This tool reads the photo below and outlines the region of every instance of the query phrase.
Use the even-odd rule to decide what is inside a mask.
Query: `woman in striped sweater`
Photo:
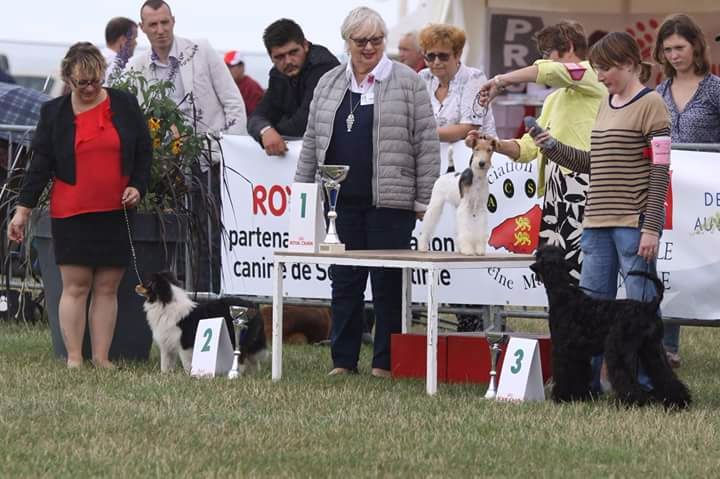
[[[661,95],[643,85],[650,76],[650,66],[642,62],[637,44],[631,36],[622,31],[609,34],[593,46],[590,52],[590,61],[609,94],[601,103],[591,135],[591,152],[585,152],[557,142],[548,142],[550,134],[542,133],[536,137],[536,143],[550,160],[573,170],[591,175],[583,225],[581,248],[584,256],[580,284],[588,293],[596,297],[616,298],[619,272],[625,276],[625,287],[628,299],[649,300],[655,296],[655,287],[641,276],[626,276],[629,271],[640,270],[655,273],[659,239],[664,225],[664,202],[669,182],[669,165],[654,162],[650,150],[650,141],[652,137],[669,135],[670,116]],[[596,375],[594,388],[599,391],[599,375]],[[650,387],[641,374],[640,381]]]

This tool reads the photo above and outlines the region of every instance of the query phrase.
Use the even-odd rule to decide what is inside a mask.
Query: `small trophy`
[[[340,189],[340,183],[346,178],[350,168],[348,165],[320,165],[319,167],[328,201],[328,216],[329,222],[326,236],[323,242],[319,246],[319,251],[323,253],[336,253],[345,251],[345,245],[341,243],[337,235],[335,222],[337,217],[336,207]]]
[[[241,351],[240,348],[240,341],[241,331],[247,328],[247,319],[245,318],[248,308],[246,307],[231,305],[229,308],[230,315],[233,319],[233,323],[235,339],[235,346],[232,366],[228,374],[228,379],[235,379],[241,374],[239,369]]]
[[[485,399],[495,399],[497,391],[497,384],[496,380],[497,372],[497,364],[501,351],[501,346],[505,341],[505,336],[503,332],[498,332],[490,330],[485,331],[487,343],[488,341],[490,348],[491,367],[489,375],[490,375],[488,390],[485,395]]]

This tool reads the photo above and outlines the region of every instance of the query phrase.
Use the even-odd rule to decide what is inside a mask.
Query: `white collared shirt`
[[[180,65],[183,60],[182,56],[178,51],[177,43],[174,39],[168,57],[168,63],[162,63],[159,59],[154,51],[151,52],[150,59],[150,66],[151,76],[150,81],[170,80],[175,86],[174,90],[170,93],[170,96],[176,104],[180,104],[183,100],[185,96],[185,90],[180,70]],[[181,111],[189,112],[190,108],[189,101],[186,100],[181,106]]]
[[[481,127],[482,132],[496,137],[496,132],[493,114],[490,105],[485,114],[485,109],[476,104],[476,97],[481,86],[487,82],[487,77],[481,70],[461,64],[456,74],[450,82],[446,98],[441,103],[434,94],[440,85],[439,79],[431,73],[429,67],[419,72],[419,77],[425,81],[432,105],[438,127],[442,127],[457,124],[469,124]]]
[[[357,81],[352,69],[351,60],[348,60],[346,71],[346,77],[350,80],[351,84],[350,88],[351,92],[366,95],[369,93],[374,92],[374,87],[375,81],[383,81],[389,77],[393,66],[392,62],[384,53],[382,58],[372,71],[368,73],[361,83],[358,85]]]

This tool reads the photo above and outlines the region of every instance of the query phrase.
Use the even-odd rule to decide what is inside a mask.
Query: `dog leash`
[[[124,217],[127,229],[130,248],[134,270],[138,279],[138,285],[142,285],[143,283],[138,267],[136,254],[134,246],[130,223],[126,205],[123,201],[123,207]]]
[[[642,269],[635,269],[634,267],[627,273],[623,277],[623,282],[626,283],[630,272],[643,271],[641,272],[649,273],[650,267],[649,263],[645,261],[645,267]],[[587,292],[596,294],[602,296],[603,294],[602,292],[583,286],[576,285],[576,287],[581,290]],[[643,291],[642,296],[644,299],[647,287],[648,281],[647,278],[643,285]],[[620,289],[621,285],[617,285],[616,291]],[[635,259],[633,266],[639,260]]]
[[[472,110],[473,114],[481,119],[481,126],[483,126],[489,110],[489,105],[484,107],[480,106],[480,90],[476,94],[472,104]],[[482,113],[477,111],[478,106],[482,111]]]

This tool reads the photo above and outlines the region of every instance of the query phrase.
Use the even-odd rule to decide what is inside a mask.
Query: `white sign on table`
[[[219,376],[226,375],[232,367],[233,355],[233,350],[229,335],[224,318],[220,317],[201,320],[198,325],[194,343],[191,370],[191,376]]]
[[[538,340],[522,338],[511,338],[506,349],[496,399],[503,401],[541,401],[545,400]]]
[[[292,194],[289,199],[290,213],[288,245],[288,250],[299,252],[307,252],[314,253],[318,251],[320,242],[324,239],[325,231],[325,226],[323,217],[320,185],[316,183],[293,183],[291,188]]]

